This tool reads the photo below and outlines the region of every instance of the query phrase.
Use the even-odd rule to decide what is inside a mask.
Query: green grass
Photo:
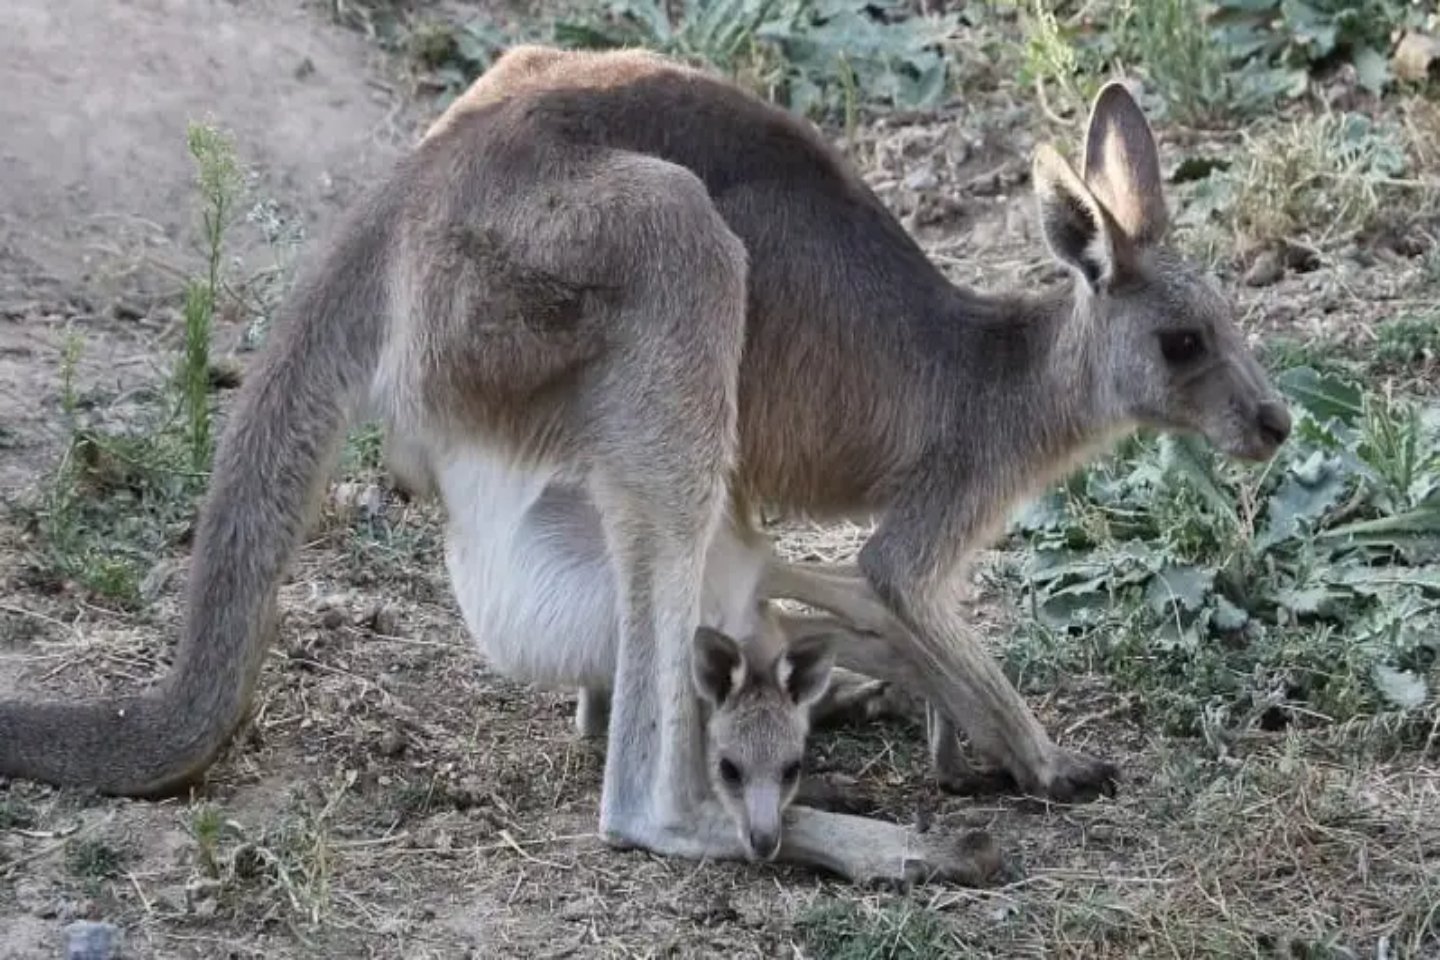
[[[113,879],[118,876],[132,856],[129,850],[103,839],[89,838],[77,838],[67,842],[64,849],[65,864],[69,873],[76,878],[92,882]]]
[[[937,960],[955,955],[956,941],[941,919],[918,904],[903,900],[878,908],[848,900],[822,898],[810,906],[797,920],[797,926],[810,956],[826,958],[830,960]]]

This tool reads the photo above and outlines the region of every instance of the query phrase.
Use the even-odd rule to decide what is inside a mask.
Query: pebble
[[[120,956],[121,933],[118,927],[110,923],[87,921],[78,921],[66,926],[66,960],[117,960]]]

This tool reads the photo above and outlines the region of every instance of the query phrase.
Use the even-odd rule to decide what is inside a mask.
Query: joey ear
[[[1093,102],[1088,123],[1083,168],[1083,180],[1114,220],[1117,227],[1132,244],[1143,246],[1157,242],[1164,234],[1168,225],[1168,215],[1156,143],[1150,126],[1142,110],[1122,83],[1112,80],[1102,88]]]
[[[716,707],[723,704],[728,697],[743,684],[745,665],[741,648],[737,642],[727,634],[706,626],[699,626],[694,637],[695,647],[692,657],[692,679],[699,695]]]
[[[777,684],[798,707],[806,707],[820,698],[828,688],[834,664],[834,657],[827,634],[811,634],[791,641],[782,655],[777,659],[775,668]]]
[[[1044,236],[1053,254],[1062,262],[1076,270],[1094,290],[1113,279],[1116,267],[1116,251],[1113,230],[1100,203],[1081,180],[1067,160],[1049,145],[1043,144],[1036,149],[1032,174]]]

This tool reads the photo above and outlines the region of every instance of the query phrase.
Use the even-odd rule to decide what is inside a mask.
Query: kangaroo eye
[[[1204,351],[1202,338],[1197,332],[1190,330],[1162,331],[1159,335],[1161,351],[1167,363],[1179,365],[1191,362],[1201,356]]]
[[[782,772],[783,781],[787,784],[793,783],[799,778],[801,771],[801,764],[797,761],[786,766]]]
[[[718,767],[721,778],[727,785],[734,786],[738,786],[742,779],[740,770],[733,762],[727,759],[720,759]]]

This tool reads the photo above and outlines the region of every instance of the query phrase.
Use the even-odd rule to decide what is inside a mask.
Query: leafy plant
[[[1270,69],[1293,78],[1290,85],[1301,83],[1311,68],[1343,59],[1353,64],[1360,84],[1377,95],[1391,81],[1387,55],[1391,33],[1402,25],[1419,25],[1420,8],[1397,0],[1218,0],[1217,39],[1233,57],[1267,65]]]
[[[1421,363],[1434,363],[1440,359],[1440,311],[1429,311],[1416,314],[1408,314],[1397,317],[1380,326],[1378,330],[1375,357],[1380,363],[1397,366]]]
[[[1173,118],[1192,124],[1210,124],[1229,114],[1247,115],[1273,101],[1287,87],[1293,87],[1297,80],[1276,73],[1253,59],[1237,55],[1236,50],[1222,40],[1210,19],[1211,5],[1207,0],[1127,0],[1116,20],[1120,49],[1130,52],[1163,97]]]
[[[1196,733],[1214,711],[1275,721],[1275,711],[1311,711],[1339,720],[1381,710],[1409,710],[1434,701],[1434,669],[1440,650],[1440,409],[1361,392],[1353,383],[1302,366],[1280,375],[1297,417],[1294,434],[1272,465],[1247,468],[1218,456],[1203,439],[1175,436],[1135,439],[1107,463],[1080,473],[1018,514],[1013,529],[1030,547],[1015,571],[1038,630],[1011,647],[1011,665],[1021,672],[1083,654],[1147,694],[1147,702],[1170,728]]]
[[[711,67],[740,80],[800,113],[835,113],[858,95],[872,102],[906,108],[933,106],[947,93],[948,66],[940,48],[957,19],[953,14],[927,18],[911,16],[900,0],[685,0],[673,20],[659,0],[613,0],[604,18],[557,22],[554,40],[568,46],[596,48],[640,46]]]

